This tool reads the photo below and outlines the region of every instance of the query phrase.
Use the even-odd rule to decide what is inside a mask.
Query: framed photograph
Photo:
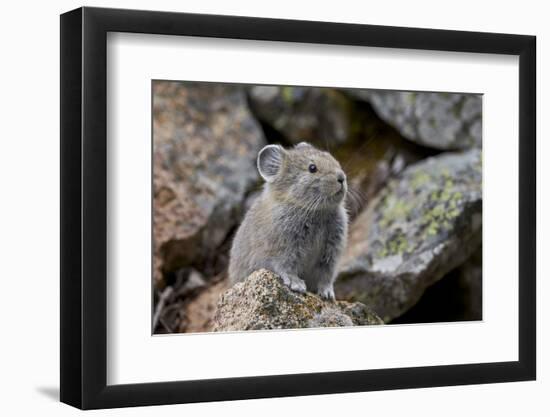
[[[61,401],[85,409],[534,380],[536,376],[535,37],[531,36],[241,17],[94,8],[82,8],[61,15]]]

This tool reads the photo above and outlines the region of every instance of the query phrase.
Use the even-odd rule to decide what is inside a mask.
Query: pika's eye
[[[315,164],[310,164],[308,168],[310,173],[314,173],[317,172],[317,168]]]

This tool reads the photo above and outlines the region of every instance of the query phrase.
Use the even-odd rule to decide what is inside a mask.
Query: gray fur
[[[290,149],[285,149],[277,145],[268,145],[258,153],[258,170],[266,182],[262,193],[256,200],[246,215],[234,238],[230,256],[229,276],[232,283],[243,280],[255,270],[266,268],[279,275],[285,284],[295,291],[302,292],[311,291],[326,299],[334,299],[333,285],[336,277],[337,266],[347,240],[348,218],[344,205],[347,188],[345,175],[337,161],[327,152],[321,151],[303,142]],[[312,164],[316,164],[317,172],[311,173],[308,168]]]

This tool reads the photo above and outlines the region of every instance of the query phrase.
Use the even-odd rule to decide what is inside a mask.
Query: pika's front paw
[[[321,298],[325,300],[334,301],[335,299],[334,291],[332,286],[328,286],[330,287],[320,288],[318,289],[317,293]]]
[[[293,291],[295,291],[302,294],[306,293],[306,283],[296,275],[284,274],[282,274],[281,277],[283,281],[283,283],[287,286]]]

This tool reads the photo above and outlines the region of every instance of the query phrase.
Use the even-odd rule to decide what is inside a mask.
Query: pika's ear
[[[267,182],[273,182],[281,167],[286,153],[284,149],[279,145],[268,145],[261,149],[257,158],[257,164],[258,170],[263,179]]]

